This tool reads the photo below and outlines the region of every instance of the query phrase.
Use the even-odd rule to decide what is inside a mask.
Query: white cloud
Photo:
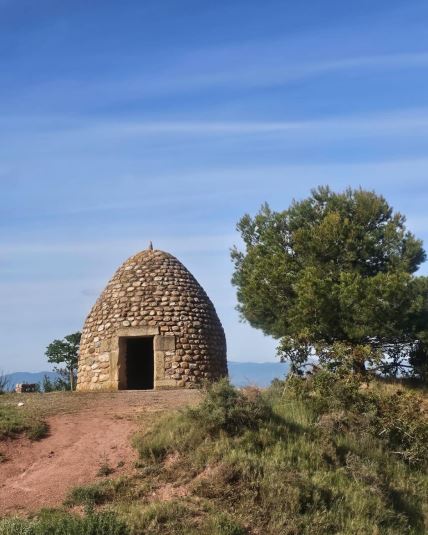
[[[403,109],[387,112],[380,112],[332,116],[320,119],[288,121],[255,121],[251,120],[243,121],[188,120],[176,121],[166,120],[148,121],[100,120],[91,119],[68,121],[64,118],[59,124],[54,119],[50,123],[48,118],[30,117],[22,121],[21,127],[29,133],[24,135],[20,130],[20,143],[25,135],[31,136],[33,143],[38,141],[37,136],[52,148],[55,144],[70,147],[71,142],[80,146],[88,142],[92,145],[108,141],[117,142],[157,137],[163,141],[166,135],[175,137],[182,136],[278,136],[282,137],[291,136],[294,140],[299,134],[304,142],[310,139],[342,138],[387,136],[416,136],[428,133],[428,107],[418,109]],[[7,131],[10,118],[0,121],[3,131]],[[9,142],[13,141],[13,136],[9,135]]]

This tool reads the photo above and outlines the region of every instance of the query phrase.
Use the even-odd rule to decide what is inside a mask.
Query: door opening
[[[126,347],[126,389],[154,389],[154,358],[153,337],[131,337],[125,339]]]

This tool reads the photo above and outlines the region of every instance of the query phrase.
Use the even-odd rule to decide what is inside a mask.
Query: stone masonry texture
[[[137,254],[129,259],[118,269],[93,307],[87,318],[83,328],[78,367],[77,389],[81,391],[88,390],[114,390],[126,388],[126,363],[123,340],[130,337],[153,336],[154,352],[154,388],[195,387],[206,381],[212,381],[227,375],[226,342],[223,328],[212,303],[203,289],[189,271],[173,256],[162,251],[149,249]]]

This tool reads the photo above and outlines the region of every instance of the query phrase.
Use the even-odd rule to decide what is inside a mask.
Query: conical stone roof
[[[179,386],[191,387],[204,380],[213,380],[227,374],[225,335],[214,306],[203,289],[192,275],[177,258],[163,251],[147,249],[130,258],[118,269],[93,307],[86,320],[82,334],[78,371],[78,390],[126,388],[124,357],[120,342],[130,337],[154,337],[154,348],[155,388]]]

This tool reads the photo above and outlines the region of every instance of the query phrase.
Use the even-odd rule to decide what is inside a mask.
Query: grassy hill
[[[426,394],[401,385],[374,382],[369,385],[361,384],[352,377],[341,378],[323,371],[308,380],[292,378],[285,382],[277,381],[265,392],[251,387],[240,392],[223,381],[211,388],[198,406],[154,417],[151,428],[138,434],[134,440],[140,459],[134,475],[117,479],[106,477],[104,481],[73,489],[62,509],[42,512],[31,519],[6,519],[0,522],[0,533],[8,535],[53,533],[87,534],[208,535],[368,535],[422,535],[428,531],[428,454],[427,399]]]

